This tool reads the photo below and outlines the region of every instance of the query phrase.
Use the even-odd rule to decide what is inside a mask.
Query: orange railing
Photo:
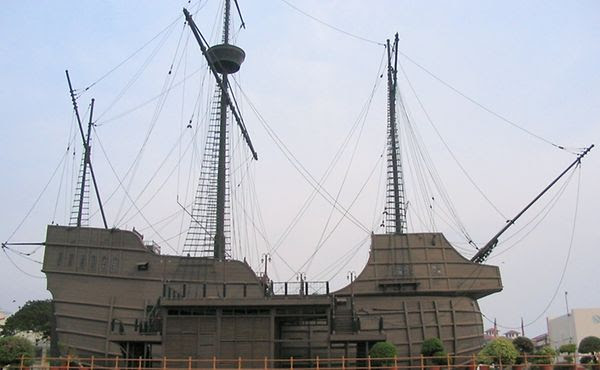
[[[19,363],[13,365],[13,369],[18,368],[22,370],[111,370],[184,369],[191,370],[208,369],[262,369],[266,370],[275,369],[326,369],[337,370],[356,369],[373,370],[388,369],[392,370],[403,369],[427,370],[442,369],[481,370],[510,368],[521,370],[529,369],[542,370],[551,369],[555,366],[561,369],[584,369],[575,356],[573,362],[558,363],[554,357],[535,356],[531,355],[523,357],[523,364],[513,365],[507,365],[500,362],[492,365],[478,363],[476,356],[456,356],[449,355],[439,358],[419,356],[413,357],[378,358],[321,358],[317,357],[308,359],[302,358],[271,359],[273,358],[253,359],[240,358],[234,359],[220,359],[215,357],[207,359],[202,359],[189,357],[185,359],[162,358],[146,359],[142,358],[100,357],[83,358],[74,356],[55,358],[48,357],[38,358],[21,357]]]

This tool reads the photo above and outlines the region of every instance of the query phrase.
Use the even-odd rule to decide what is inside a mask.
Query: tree
[[[515,337],[512,342],[514,346],[520,354],[516,361],[517,364],[521,364],[525,362],[524,357],[529,354],[533,353],[534,349],[534,345],[532,341],[528,338],[523,336]]]
[[[533,353],[534,349],[534,345],[530,338],[526,338],[528,337],[519,336],[513,340],[513,344],[516,349],[517,349],[519,353],[524,354],[529,354]]]
[[[19,364],[23,355],[25,358],[24,365],[30,365],[35,354],[35,349],[33,344],[24,338],[14,336],[0,337],[0,367],[12,364]]]
[[[432,362],[437,365],[441,365],[446,364],[447,360],[447,353],[444,349],[442,341],[438,338],[429,338],[424,341],[422,345],[421,354],[426,357],[432,357]]]
[[[553,348],[549,346],[546,346],[535,352],[535,356],[532,360],[533,363],[540,364],[551,364],[553,363],[556,356],[556,352]]]
[[[478,358],[480,362],[490,364],[492,363],[505,365],[514,364],[519,354],[512,341],[506,338],[498,338],[488,343],[479,353]]]
[[[375,343],[369,352],[369,356],[374,359],[372,364],[375,366],[388,366],[393,365],[393,360],[397,355],[397,350],[394,344],[386,341],[385,341]]]
[[[599,338],[595,336],[590,336],[583,338],[579,344],[579,347],[578,352],[583,353],[595,354],[596,352],[600,352],[600,338]]]
[[[560,346],[558,352],[561,353],[566,353],[567,355],[563,357],[567,363],[573,363],[574,359],[575,358],[571,355],[577,351],[577,347],[574,343],[570,343],[568,344],[564,344]]]
[[[430,338],[425,340],[422,344],[421,354],[424,356],[428,357],[432,356],[436,353],[442,351],[444,351],[444,349],[442,341],[438,338]]]
[[[593,336],[589,336],[582,339],[579,344],[578,353],[586,353],[590,354],[590,362],[594,363],[598,363],[597,353],[600,352],[600,338]]]
[[[51,322],[52,310],[51,300],[37,300],[35,301],[29,301],[14,314],[8,317],[3,328],[2,335],[7,336],[13,335],[17,332],[22,331],[30,331],[41,332],[45,338],[49,338],[51,329],[50,322]]]
[[[577,351],[577,347],[575,344],[571,343],[567,344],[564,344],[560,346],[558,351],[561,353],[565,353],[570,354],[574,353]]]

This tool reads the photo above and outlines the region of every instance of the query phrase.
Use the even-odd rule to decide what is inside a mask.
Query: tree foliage
[[[422,344],[421,354],[427,357],[434,356],[436,353],[445,351],[443,345],[442,341],[438,338],[430,338],[425,340]]]
[[[14,314],[7,318],[2,333],[5,336],[9,336],[21,331],[28,331],[41,332],[47,339],[50,335],[50,326],[52,311],[51,300],[37,300],[35,301],[29,301]]]
[[[534,349],[534,345],[531,339],[530,339],[526,337],[520,336],[514,339],[513,340],[513,344],[519,353],[524,354],[529,354],[533,353]]]
[[[555,359],[557,354],[556,352],[552,347],[548,346],[543,346],[540,350],[535,352],[534,354],[535,356],[532,360],[533,363],[540,364],[551,364],[553,363]]]
[[[502,365],[514,364],[517,358],[519,353],[513,344],[512,341],[506,338],[498,338],[488,343],[479,353],[478,358],[480,362],[490,364],[504,364]]]
[[[388,366],[393,364],[393,360],[397,355],[397,350],[394,344],[386,341],[385,341],[375,343],[369,352],[369,356],[374,359],[372,363],[376,366]]]
[[[564,344],[560,346],[558,352],[560,353],[564,353],[571,354],[576,352],[577,351],[577,347],[575,344],[571,343],[567,344]]]
[[[33,344],[25,338],[13,336],[0,337],[0,366],[3,367],[12,364],[19,364],[21,360],[21,356],[25,357],[24,365],[30,365],[35,354],[35,348]]]
[[[578,352],[581,353],[586,353],[593,354],[597,352],[600,352],[600,338],[599,338],[595,336],[589,336],[582,339],[579,344]]]

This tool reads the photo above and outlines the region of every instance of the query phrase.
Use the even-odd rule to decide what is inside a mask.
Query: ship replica
[[[43,266],[54,307],[53,344],[55,354],[85,357],[168,358],[233,359],[292,358],[365,358],[375,342],[387,341],[396,345],[399,356],[418,356],[425,338],[440,338],[449,354],[466,357],[478,352],[483,344],[483,324],[478,299],[502,290],[499,267],[482,264],[498,241],[498,237],[522,214],[509,221],[497,235],[470,260],[462,256],[441,233],[407,233],[402,171],[396,121],[396,73],[398,36],[393,42],[387,41],[388,181],[385,234],[372,234],[369,259],[364,268],[348,285],[336,291],[330,291],[328,282],[301,281],[276,283],[265,274],[257,275],[246,262],[230,258],[226,252],[227,232],[227,131],[228,113],[233,115],[255,159],[256,155],[231,91],[227,76],[238,70],[245,56],[243,50],[229,43],[230,3],[225,3],[223,44],[209,47],[188,12],[184,9],[185,16],[216,80],[218,110],[211,127],[212,145],[206,149],[215,153],[202,165],[215,170],[198,195],[194,209],[208,206],[212,219],[205,222],[197,219],[198,211],[193,211],[188,240],[204,241],[213,256],[196,256],[191,246],[186,256],[162,255],[156,245],[145,243],[141,234],[134,231],[105,228],[83,227],[81,221],[87,172],[95,180],[89,157],[89,132],[85,137],[72,88],[71,92],[85,150],[82,175],[78,187],[81,200],[75,226],[48,225]]]

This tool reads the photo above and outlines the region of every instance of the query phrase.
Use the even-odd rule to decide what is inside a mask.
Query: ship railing
[[[159,317],[153,317],[142,320],[134,319],[132,322],[131,319],[125,319],[113,318],[110,323],[110,334],[126,335],[130,334],[153,335],[162,334],[162,319]]]
[[[169,282],[163,284],[162,298],[168,300],[200,299],[209,297],[230,298],[242,298],[256,294],[256,289],[263,289],[255,282],[248,283],[242,282],[211,283],[213,282],[193,283],[188,282],[184,283],[173,283]]]
[[[150,241],[144,241],[143,243],[146,248],[152,252],[156,254],[160,254],[161,252],[161,246],[153,240],[148,240]]]
[[[271,286],[270,290],[272,295],[283,295],[288,296],[297,295],[301,296],[308,295],[328,295],[330,291],[329,288],[329,281],[299,281],[297,282],[271,282]]]
[[[443,356],[425,357],[425,356],[377,358],[373,357],[357,358],[346,357],[328,358],[321,358],[317,356],[312,358],[299,358],[291,357],[283,359],[278,359],[265,357],[258,359],[250,359],[239,357],[234,359],[208,358],[174,358],[162,357],[151,359],[140,358],[107,357],[91,357],[87,358],[71,356],[56,358],[47,357],[37,358],[22,356],[11,363],[11,369],[52,370],[111,370],[182,369],[194,370],[198,369],[262,369],[266,370],[277,369],[319,369],[344,370],[348,369],[381,370],[387,369],[394,370],[402,369],[435,370],[456,370],[523,369],[534,370],[555,368],[579,370],[587,369],[581,363],[582,355],[574,354],[570,362],[557,363],[554,356],[525,355],[519,365],[502,363],[501,358],[494,363],[482,362],[476,355],[464,356],[456,356],[448,354]]]

